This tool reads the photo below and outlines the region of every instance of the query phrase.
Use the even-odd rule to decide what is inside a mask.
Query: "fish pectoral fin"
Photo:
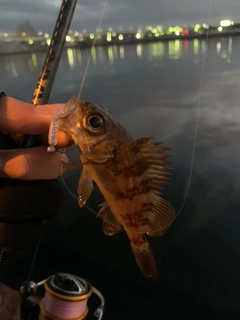
[[[83,165],[83,164],[80,163],[78,164],[69,163],[64,161],[60,161],[61,166],[64,168],[69,169],[73,169]]]
[[[85,205],[93,189],[92,177],[91,176],[85,167],[83,167],[83,170],[79,181],[78,188],[78,203],[81,208]]]
[[[147,220],[148,218],[148,222],[145,229],[146,233],[150,236],[160,236],[164,235],[173,222],[175,218],[175,210],[168,201],[153,193],[150,194],[150,199],[151,209],[148,213]]]
[[[110,236],[120,232],[121,230],[121,225],[120,223],[114,215],[106,202],[105,202],[100,205],[101,207],[100,211],[99,211],[97,216],[102,218],[103,220],[102,225],[102,229],[105,234]]]

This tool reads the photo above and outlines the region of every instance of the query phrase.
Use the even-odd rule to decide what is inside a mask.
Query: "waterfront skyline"
[[[240,4],[239,0],[231,0],[227,1],[219,0],[205,0],[200,2],[199,0],[136,0],[108,0],[101,25],[104,28],[112,27],[116,29],[133,27],[133,29],[150,24],[162,24],[166,26],[179,24],[183,26],[188,26],[192,24],[208,22],[209,12],[210,14],[210,24],[215,25],[221,20],[228,19],[235,21],[239,20],[238,15],[240,8]],[[35,0],[23,0],[19,1],[15,0],[0,0],[1,9],[0,12],[0,29],[9,30],[14,30],[18,25],[29,21],[36,31],[41,30],[44,32],[50,32],[54,27],[57,16],[62,0],[45,0],[41,1]],[[78,2],[71,26],[72,30],[80,30],[85,27],[90,31],[94,31],[98,25],[104,6],[105,0],[86,0]]]

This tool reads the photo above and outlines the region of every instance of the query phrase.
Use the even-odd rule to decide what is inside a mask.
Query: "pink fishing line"
[[[87,299],[79,301],[66,301],[58,299],[57,299],[46,292],[43,301],[43,305],[44,309],[48,314],[60,319],[75,319],[79,317],[84,314],[86,310],[87,300]]]

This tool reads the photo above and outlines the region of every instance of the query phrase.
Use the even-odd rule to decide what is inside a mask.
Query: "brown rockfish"
[[[146,235],[153,236],[160,236],[164,234],[173,222],[175,215],[175,211],[168,201],[162,198],[161,190],[168,179],[168,156],[164,153],[166,148],[158,147],[159,142],[150,142],[150,138],[135,139],[129,132],[116,121],[112,117],[104,107],[79,100],[73,97],[55,113],[50,130],[50,144],[55,144],[52,137],[56,137],[57,130],[65,131],[70,135],[79,148],[83,169],[78,187],[79,205],[84,206],[93,189],[92,179],[95,181],[105,199],[98,214],[103,220],[102,228],[105,234],[110,235],[120,232],[121,228],[124,228],[130,240],[131,247],[137,262],[145,276],[156,278],[157,272],[155,260]]]

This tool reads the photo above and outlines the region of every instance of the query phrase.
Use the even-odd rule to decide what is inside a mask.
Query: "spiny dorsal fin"
[[[147,166],[147,170],[146,173],[148,177],[150,185],[153,191],[160,193],[160,191],[169,179],[168,177],[170,168],[166,166],[170,163],[167,159],[172,156],[163,153],[169,148],[161,148],[157,146],[163,142],[149,142],[150,138],[143,138],[137,140],[141,153],[144,159]]]
[[[111,236],[112,235],[120,232],[121,230],[121,225],[114,215],[106,202],[105,202],[100,205],[101,207],[100,211],[99,211],[97,216],[101,217],[103,220],[102,224],[102,228],[104,233]]]
[[[145,160],[147,167],[146,173],[149,181],[150,191],[149,204],[149,208],[147,214],[147,220],[148,222],[145,227],[146,233],[151,236],[160,236],[164,234],[168,229],[171,225],[175,217],[175,210],[168,201],[160,197],[161,191],[169,179],[169,172],[170,168],[166,166],[170,163],[167,159],[172,156],[163,153],[169,148],[162,148],[157,146],[162,142],[149,142],[150,138],[143,138],[138,140],[137,140],[142,155]]]

